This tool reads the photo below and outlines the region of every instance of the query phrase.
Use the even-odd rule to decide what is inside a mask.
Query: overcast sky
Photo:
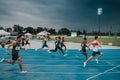
[[[120,0],[0,0],[0,25],[2,26],[11,27],[15,24],[18,24],[25,27],[30,26],[35,27],[33,28],[40,27],[54,28],[56,29],[65,28],[63,27],[68,28],[72,30],[81,30],[85,29],[88,31],[98,31],[98,21],[97,8],[101,8],[103,9],[103,13],[101,16],[101,31],[109,31],[110,29],[110,27],[112,27],[112,31],[116,32],[120,31]]]

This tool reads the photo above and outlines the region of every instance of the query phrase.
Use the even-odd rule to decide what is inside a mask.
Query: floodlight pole
[[[98,15],[98,19],[99,29],[99,35],[101,38],[101,30],[100,32],[101,28],[101,24],[99,23],[101,23],[100,19],[101,15]]]
[[[101,38],[101,30],[100,32],[101,26],[101,18],[102,12],[102,8],[98,8],[98,13],[97,11],[98,17],[98,22],[99,30],[99,34],[98,34]]]

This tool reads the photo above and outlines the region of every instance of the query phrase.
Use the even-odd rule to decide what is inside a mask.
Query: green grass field
[[[112,43],[114,47],[115,46],[120,46],[120,38],[99,38],[99,41],[103,43],[103,45],[108,45],[108,43]],[[65,40],[66,42],[70,42],[81,43],[83,40],[83,38],[66,38]],[[92,42],[94,39],[95,38],[88,38],[87,41],[88,39],[88,43]]]
[[[120,38],[99,38],[99,41],[103,43],[103,45],[108,45],[108,43],[112,43],[113,46],[120,46]],[[83,40],[83,38],[65,38],[65,42],[70,42],[81,43]],[[87,39],[88,43],[92,42],[94,39],[95,38],[89,38]],[[51,41],[55,41],[56,40],[52,38]],[[33,40],[39,40],[37,38]]]

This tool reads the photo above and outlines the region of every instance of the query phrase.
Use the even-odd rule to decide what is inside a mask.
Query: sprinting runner
[[[62,37],[61,42],[61,48],[63,48],[64,47],[67,53],[67,49],[65,43],[64,45],[65,39],[66,38]]]
[[[89,57],[84,63],[84,67],[86,67],[87,63],[92,59],[94,58],[97,53],[98,55],[98,56],[95,60],[98,65],[98,59],[104,54],[102,53],[98,50],[98,47],[101,47],[102,43],[99,43],[98,38],[98,36],[95,36],[95,41],[92,42],[93,50],[92,56]]]
[[[18,62],[20,70],[21,73],[25,73],[28,72],[24,70],[22,66],[22,60],[19,56],[18,54],[20,49],[20,43],[22,39],[22,35],[19,35],[17,38],[17,40],[12,42],[12,43],[8,45],[8,55],[10,55],[10,47],[12,47],[13,45],[12,52],[12,60],[5,60],[3,57],[3,60],[2,58],[0,62],[5,62],[10,64],[14,64],[17,59],[18,61]]]
[[[49,50],[52,52],[56,52],[58,49],[62,52],[63,56],[67,56],[68,55],[64,53],[62,48],[60,47],[61,45],[61,37],[57,37],[59,38],[56,38],[55,45],[55,50]],[[58,39],[58,40],[57,41],[57,39]]]
[[[86,56],[86,61],[88,58],[88,56],[86,50],[86,46],[88,49],[89,50],[90,49],[88,45],[87,47],[87,38],[84,38],[83,42],[81,43],[81,47],[82,47],[80,51],[82,52],[82,54]]]
[[[22,48],[25,48],[25,38],[22,38]]]
[[[4,48],[5,48],[6,42],[3,40],[1,44],[1,47]]]
[[[44,37],[43,42],[42,48],[38,48],[41,49],[45,47],[49,48],[48,49],[48,52],[50,52],[50,48],[47,43],[48,41],[48,40],[47,36],[42,36]]]
[[[30,43],[30,39],[31,38],[27,37],[25,39],[25,48],[26,50],[28,45],[29,47],[30,49],[31,44]]]

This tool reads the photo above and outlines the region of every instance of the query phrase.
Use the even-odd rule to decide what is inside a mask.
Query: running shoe
[[[1,62],[3,62],[5,59],[3,57],[0,61]]]
[[[85,61],[83,65],[85,68],[87,64],[86,63]]]
[[[24,70],[19,73],[26,73],[28,72]]]
[[[99,63],[97,58],[96,60],[95,58],[96,63],[98,64]]]
[[[49,50],[48,53],[51,53]]]
[[[68,52],[68,50],[65,51]]]
[[[67,54],[62,55],[65,56],[67,56]]]

